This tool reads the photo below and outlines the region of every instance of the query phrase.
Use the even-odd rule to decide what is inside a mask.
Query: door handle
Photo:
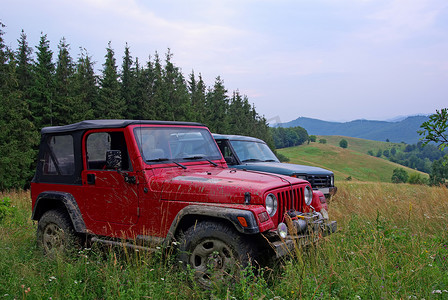
[[[95,183],[95,174],[87,174],[87,184],[92,185],[96,184]]]
[[[124,179],[125,182],[131,184],[135,184],[136,182],[136,177],[134,176],[132,176],[127,173],[123,173]]]

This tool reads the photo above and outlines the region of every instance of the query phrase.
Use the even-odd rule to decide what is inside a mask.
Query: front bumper
[[[264,236],[270,241],[271,246],[274,250],[277,258],[287,255],[291,255],[296,247],[306,246],[315,243],[321,238],[332,234],[337,231],[337,222],[322,218],[320,214],[315,212],[306,214],[294,212],[295,213],[288,212],[288,216],[286,219],[287,223],[288,233],[284,238],[281,237],[278,231],[271,231]]]

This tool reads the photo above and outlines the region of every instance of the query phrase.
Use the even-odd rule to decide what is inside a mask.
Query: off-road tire
[[[185,268],[193,270],[196,283],[205,289],[209,289],[215,285],[230,281],[238,275],[240,269],[246,267],[252,259],[253,251],[253,245],[248,237],[244,237],[234,229],[222,223],[206,221],[207,222],[201,222],[189,228],[181,235],[178,256]]]
[[[81,239],[75,232],[70,218],[63,209],[56,209],[45,212],[38,222],[37,233],[37,241],[38,247],[42,249],[43,254],[51,258],[55,258],[59,255],[66,254],[80,247],[81,245]]]

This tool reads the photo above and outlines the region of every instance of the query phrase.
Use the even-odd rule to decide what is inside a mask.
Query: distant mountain
[[[309,135],[339,135],[366,139],[378,141],[386,141],[387,138],[392,142],[404,142],[410,144],[414,144],[418,142],[420,137],[417,131],[420,130],[420,125],[430,118],[426,116],[410,116],[395,122],[387,121],[357,120],[342,123],[340,122],[331,122],[315,119],[303,117],[299,117],[298,119],[285,123],[281,123],[276,125],[282,127],[293,127],[300,126],[306,129]]]

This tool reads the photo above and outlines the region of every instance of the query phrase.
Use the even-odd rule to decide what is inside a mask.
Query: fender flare
[[[212,217],[216,219],[226,220],[230,222],[238,232],[245,234],[256,234],[260,232],[257,221],[252,211],[248,210],[218,206],[198,205],[190,205],[179,211],[171,225],[167,236],[167,240],[171,240],[174,239],[176,232],[179,226],[185,218],[191,217],[195,218],[206,217]],[[237,217],[242,217],[246,220],[247,226],[243,228]]]
[[[75,231],[82,233],[87,233],[86,226],[79,208],[77,204],[76,200],[72,194],[64,192],[54,191],[46,191],[39,194],[36,200],[32,213],[31,220],[38,220],[46,210],[48,208],[54,208],[54,203],[56,202],[58,206],[63,205],[66,209],[71,220]]]

